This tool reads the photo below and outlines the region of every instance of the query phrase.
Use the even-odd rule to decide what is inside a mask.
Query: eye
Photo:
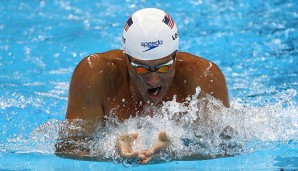
[[[158,72],[164,73],[168,71],[171,67],[171,65],[165,65],[167,66],[163,66],[158,69]]]
[[[148,72],[150,71],[146,68],[139,66],[137,67],[135,67],[135,71],[140,74],[143,74]]]

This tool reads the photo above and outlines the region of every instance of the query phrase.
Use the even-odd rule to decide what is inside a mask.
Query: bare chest
[[[129,118],[130,117],[134,117],[140,113],[141,113],[143,109],[143,105],[142,103],[137,101],[129,94],[124,93],[118,96],[111,96],[105,99],[104,106],[104,112],[106,117],[113,116],[117,116],[118,119],[122,121]]]

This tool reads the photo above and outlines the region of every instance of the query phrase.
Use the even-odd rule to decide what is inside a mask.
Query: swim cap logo
[[[122,36],[122,41],[124,45],[126,43],[126,39]]]
[[[178,33],[175,33],[175,35],[172,35],[172,39],[175,40],[178,38]]]
[[[158,40],[154,42],[141,42],[141,46],[145,48],[149,48],[145,50],[142,52],[145,52],[153,49],[158,47],[163,44],[163,41],[162,40]]]

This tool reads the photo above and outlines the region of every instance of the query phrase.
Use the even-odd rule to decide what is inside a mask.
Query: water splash
[[[280,144],[291,144],[289,148],[298,148],[293,146],[298,140],[298,107],[292,99],[296,96],[296,90],[291,89],[283,92],[275,96],[276,102],[263,106],[253,107],[242,104],[237,100],[232,102],[230,108],[225,108],[221,102],[208,95],[205,99],[196,99],[201,89],[197,89],[197,93],[191,97],[187,98],[186,102],[182,103],[178,103],[175,98],[172,101],[164,102],[161,108],[149,106],[142,115],[129,119],[122,123],[115,117],[111,116],[106,122],[106,126],[94,134],[94,138],[87,147],[91,147],[90,156],[100,156],[105,159],[123,162],[120,157],[115,147],[116,140],[119,135],[126,133],[137,133],[140,135],[133,145],[133,150],[143,150],[150,147],[157,139],[159,132],[166,131],[172,142],[169,148],[159,155],[165,161],[171,161],[174,155],[176,160],[195,153],[203,158],[210,158],[227,155],[239,155],[252,152],[261,149],[274,149]],[[65,127],[69,129],[81,129],[78,123],[84,122],[80,120],[72,121],[66,121],[50,120],[32,131],[29,139],[25,139],[21,136],[13,139],[8,139],[8,143],[2,145],[2,151],[12,151],[18,153],[29,153],[33,152],[46,153],[54,153],[55,149],[54,146],[58,137],[58,132]],[[152,117],[145,114],[150,111],[155,113]]]

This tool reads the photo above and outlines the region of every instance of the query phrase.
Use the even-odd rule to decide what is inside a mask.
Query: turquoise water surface
[[[294,0],[274,0],[270,1],[250,0],[189,0],[185,1],[129,0],[124,1],[116,0],[105,1],[101,0],[55,0],[51,1],[35,0],[27,1],[13,0],[0,2],[0,169],[9,170],[169,170],[181,171],[188,170],[298,170],[298,98],[297,94],[298,84],[298,3]],[[54,154],[54,145],[59,125],[64,120],[70,79],[75,66],[86,56],[93,53],[107,51],[113,49],[121,49],[121,35],[124,24],[131,13],[145,7],[156,7],[167,11],[175,21],[179,29],[180,41],[180,50],[198,55],[214,62],[222,69],[227,81],[231,105],[231,110],[222,109],[222,113],[211,113],[210,116],[218,116],[213,125],[201,125],[200,129],[216,131],[225,125],[231,125],[239,130],[240,138],[236,142],[242,145],[243,149],[234,157],[195,161],[180,161],[154,165],[142,166],[123,165],[115,162],[92,162],[58,158]],[[167,129],[170,134],[175,133],[174,140],[178,142],[189,131],[182,124],[171,127],[170,119],[160,123],[153,118],[145,121],[151,124],[155,123],[154,127],[143,127],[154,135],[159,129]],[[216,153],[217,149],[214,136],[205,136],[206,143],[210,148],[206,151]],[[138,121],[132,119],[120,126],[130,131],[136,128],[129,127]],[[178,103],[167,103],[167,109],[175,111]],[[113,148],[107,145],[107,154],[114,155]],[[111,129],[109,136],[116,137]],[[166,128],[161,125],[170,125]],[[193,114],[188,110],[188,115]],[[169,114],[159,113],[164,116]]]

